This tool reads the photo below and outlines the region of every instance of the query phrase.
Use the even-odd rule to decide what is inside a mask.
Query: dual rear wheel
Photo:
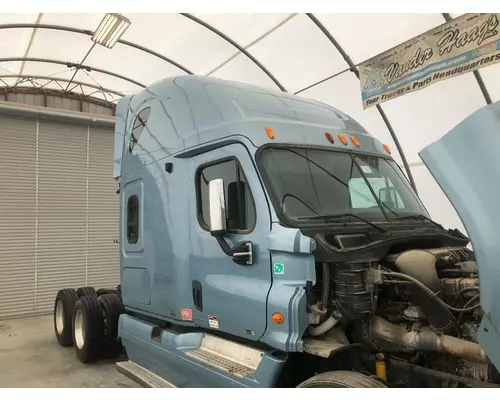
[[[101,358],[115,358],[120,355],[122,348],[118,335],[118,321],[120,314],[125,312],[119,296],[114,293],[106,293],[99,296],[93,288],[86,287],[77,289],[63,289],[58,292],[54,307],[54,326],[57,340],[60,345],[65,346],[74,345],[77,357],[83,363],[95,362]]]

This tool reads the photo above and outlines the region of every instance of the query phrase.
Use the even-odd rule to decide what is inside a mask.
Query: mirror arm
[[[228,256],[232,258],[234,262],[240,265],[253,265],[253,244],[249,241],[245,241],[237,243],[234,247],[231,247],[224,238],[223,236],[216,236],[216,239],[223,252]]]
[[[233,250],[226,241],[223,236],[215,236],[218,243],[224,253],[228,256],[233,257]]]

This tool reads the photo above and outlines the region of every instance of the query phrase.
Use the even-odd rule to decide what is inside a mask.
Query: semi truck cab
[[[149,387],[349,387],[496,386],[498,380],[495,351],[477,342],[476,333],[486,327],[479,299],[479,271],[475,253],[468,248],[469,238],[457,230],[448,230],[433,221],[391,154],[391,150],[343,112],[322,103],[268,89],[206,77],[189,76],[166,79],[119,101],[116,114],[114,177],[119,183],[120,207],[120,263],[122,311],[117,324],[117,335],[129,359],[118,364],[118,370]],[[435,145],[423,151],[423,159],[437,176],[442,147]]]

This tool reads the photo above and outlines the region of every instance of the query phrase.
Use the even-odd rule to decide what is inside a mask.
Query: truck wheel
[[[73,289],[62,289],[57,292],[54,307],[54,329],[58,343],[62,346],[69,346],[73,344],[72,327],[72,318],[74,305],[78,298],[76,291]]]
[[[118,337],[118,326],[119,316],[125,312],[121,299],[115,294],[103,294],[98,299],[104,315],[104,357],[109,358],[116,358],[120,355],[122,348],[121,342]]]
[[[97,297],[97,293],[95,289],[93,287],[85,286],[87,287],[82,287],[77,289],[77,293],[79,298],[85,296],[93,296]]]
[[[74,305],[72,324],[73,322],[73,340],[75,347],[77,358],[83,363],[88,363],[96,361],[101,357],[103,348],[104,334],[104,320],[98,300],[96,296],[81,296]]]
[[[299,388],[386,388],[388,387],[379,380],[369,376],[364,375],[360,373],[349,371],[331,371],[319,374],[308,379],[296,387]]]

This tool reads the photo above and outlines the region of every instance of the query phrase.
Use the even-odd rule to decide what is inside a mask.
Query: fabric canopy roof
[[[0,14],[0,86],[34,86],[75,92],[115,102],[123,95],[133,94],[143,87],[166,77],[194,73],[281,89],[330,104],[350,115],[381,140],[393,148],[393,154],[398,162],[402,162],[390,133],[391,128],[398,138],[412,172],[419,194],[435,219],[451,228],[462,227],[457,216],[419,158],[418,153],[423,147],[447,132],[471,113],[485,105],[489,94],[492,101],[500,100],[500,63],[479,70],[484,86],[482,90],[475,75],[470,73],[437,83],[425,89],[386,102],[379,108],[362,109],[359,79],[349,68],[407,40],[460,15],[456,14],[267,14],[124,14],[132,23],[117,45],[111,49],[97,45],[91,50],[94,43],[89,39],[105,14]]]

